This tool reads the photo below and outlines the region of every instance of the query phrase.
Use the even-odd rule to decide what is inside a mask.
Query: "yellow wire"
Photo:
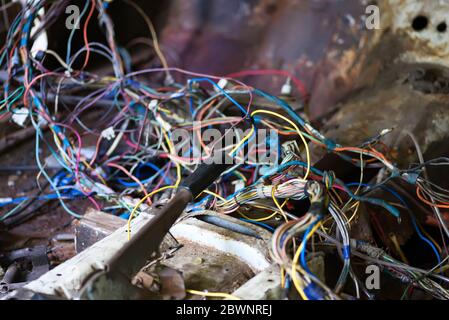
[[[60,140],[58,136],[54,130],[53,130],[50,125],[50,128],[53,134],[55,140],[55,144],[57,145],[59,149],[63,150],[61,141]],[[69,164],[70,164],[69,160],[66,156],[66,154],[65,152],[61,152],[61,156],[66,163]]]
[[[233,295],[227,293],[215,292],[206,292],[188,289],[185,291],[191,294],[209,297],[214,297],[225,298],[233,300],[242,300],[242,299]]]
[[[351,206],[348,211],[355,207],[355,209],[353,215],[348,219],[347,224],[349,225],[351,222],[355,217],[358,211],[360,203],[360,201],[359,201],[355,203],[353,203],[355,204]]]
[[[293,259],[291,273],[292,271],[292,279],[295,286],[303,300],[309,300],[302,288],[302,282],[299,277],[298,279],[297,272],[298,260],[304,244],[304,242],[301,242],[301,244],[298,248]],[[322,222],[319,222],[313,227],[311,231],[307,237],[307,240],[313,235],[320,226]]]
[[[434,244],[440,253],[442,252],[442,249],[436,241],[436,240],[432,238],[422,226],[418,221],[417,224],[422,233]]]
[[[176,151],[164,129],[162,127],[162,132],[167,143],[169,150],[172,155],[175,155]],[[181,175],[181,167],[179,163],[176,160],[172,159],[173,163],[174,161],[176,166],[177,172],[177,180],[175,184],[175,187],[178,187],[181,181],[182,176]]]
[[[245,182],[247,182],[247,178],[241,173],[238,171],[234,171],[233,173],[237,175]]]
[[[165,108],[160,105],[162,104],[158,104],[157,108],[158,108],[159,111],[163,111],[163,113],[171,115],[173,114],[170,110]]]
[[[150,197],[160,192],[169,189],[173,189],[178,187],[173,185],[171,186],[165,186],[153,191],[145,196],[141,199],[139,201],[134,207],[131,212],[127,223],[128,240],[130,240],[131,236],[131,221],[133,218],[135,213],[142,203],[144,202]]]
[[[281,265],[280,269],[281,283],[281,287],[284,288],[285,286],[285,270]]]
[[[330,191],[331,191],[330,193],[336,197],[340,204],[344,203],[343,202],[342,198],[339,195],[336,191],[335,189],[331,189]],[[336,202],[335,200],[334,202]]]
[[[405,255],[401,248],[401,247],[395,234],[391,234],[390,237],[390,238],[394,245],[403,263],[404,262],[405,264],[409,264],[408,260]]]
[[[221,200],[222,201],[226,201],[226,199],[219,195],[213,192],[208,190],[205,190],[201,193],[205,193],[213,196]],[[200,194],[197,198],[202,195]]]
[[[267,217],[260,218],[256,219],[251,218],[242,213],[243,212],[237,211],[238,213],[246,219],[253,221],[258,222],[269,220],[278,214],[280,213],[278,211],[274,211],[274,213]]]
[[[255,219],[251,218],[242,213],[243,212],[237,211],[240,215],[246,219],[253,221],[258,222],[269,220],[278,214],[282,214],[280,212],[276,211],[272,212],[274,213],[270,215],[271,216]],[[264,207],[256,205],[253,205],[253,207],[261,209],[269,209]],[[285,200],[283,204],[282,203],[281,208],[286,204],[287,200]]]
[[[276,206],[284,218],[287,223],[288,221],[288,220],[285,213],[282,208],[282,207],[277,200],[275,196],[275,193],[277,186],[273,186],[272,189],[272,193],[271,191],[272,198]],[[286,202],[285,200],[284,205]]]
[[[308,145],[301,131],[295,123],[289,119],[275,112],[267,110],[257,110],[253,112],[252,111],[251,118],[255,115],[260,113],[264,114],[268,114],[279,118],[287,122],[294,127],[296,131],[300,137],[304,145],[306,153],[307,163],[307,168],[306,173],[303,179],[306,180],[310,172],[311,162],[310,157],[310,153]],[[255,130],[253,125],[248,135],[246,136],[232,149],[231,154],[232,154],[238,150],[252,135]]]
[[[159,45],[159,43],[156,31],[151,21],[145,13],[138,5],[131,1],[126,1],[126,2],[134,7],[139,13],[145,21],[150,31],[153,43],[154,49],[158,57],[159,58],[164,69],[169,69],[168,64],[166,59]],[[167,77],[170,77],[170,74],[168,70],[165,70]]]
[[[446,266],[443,266],[439,269],[443,272],[444,272],[449,269],[449,265],[444,265]]]
[[[251,129],[247,136],[246,136],[232,149],[230,153],[231,155],[235,153],[246,141],[247,140],[251,137],[255,130],[254,124],[251,128]]]
[[[101,182],[106,186],[108,186],[106,182],[99,172],[97,175]],[[95,171],[86,160],[82,160],[83,164],[90,169],[90,170]]]
[[[165,186],[153,191],[141,199],[140,200],[135,206],[131,212],[127,222],[128,240],[130,240],[131,234],[131,221],[133,218],[135,213],[140,206],[145,200],[159,192],[169,189],[174,189],[178,188],[182,178],[181,171],[181,167],[179,163],[175,162],[177,171],[177,179],[174,185],[169,186]],[[175,149],[170,140],[164,129],[162,127],[162,132],[166,141],[171,154],[175,154]]]

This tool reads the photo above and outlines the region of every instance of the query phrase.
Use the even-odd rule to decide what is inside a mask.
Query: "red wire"
[[[86,55],[84,64],[82,68],[80,69],[82,70],[86,67],[90,56],[90,49],[88,40],[87,35],[87,28],[94,11],[95,7],[95,0],[91,0],[92,5],[88,16],[84,25],[83,32],[84,40],[86,48]]]
[[[303,97],[304,98],[308,97],[308,93],[306,88],[303,82],[296,77],[290,72],[286,70],[268,69],[264,69],[262,70],[245,70],[227,75],[226,77],[233,78],[237,78],[247,76],[270,75],[279,75],[291,78],[291,79],[294,83],[296,87]]]

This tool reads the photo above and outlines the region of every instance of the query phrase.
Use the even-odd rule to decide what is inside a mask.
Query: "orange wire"
[[[426,199],[425,198],[423,194],[422,194],[420,189],[419,186],[418,186],[416,190],[416,193],[419,199],[428,205],[434,207],[440,208],[449,209],[449,204],[436,204],[431,202]]]
[[[102,136],[100,135],[97,141],[96,146],[95,152],[90,162],[89,163],[90,166],[92,166],[96,159],[98,155],[99,151],[100,144],[102,139]]]
[[[376,149],[369,150],[353,147],[341,147],[339,148],[338,148],[333,149],[337,152],[348,151],[352,151],[356,152],[363,153],[373,156],[373,155],[376,156],[386,162],[388,162],[388,161],[383,154],[375,150]]]
[[[84,63],[82,69],[81,67],[82,70],[86,67],[89,60],[90,54],[90,49],[88,40],[87,35],[87,28],[91,18],[95,9],[95,0],[91,0],[92,5],[88,16],[86,19],[86,21],[83,30],[83,35],[86,48],[86,55]]]
[[[206,153],[208,157],[210,155],[209,148],[207,147],[202,139],[201,132],[201,128],[200,128],[196,130],[195,131],[202,147]],[[199,120],[200,122],[204,114],[215,102],[215,100],[213,100],[201,110],[198,115]]]

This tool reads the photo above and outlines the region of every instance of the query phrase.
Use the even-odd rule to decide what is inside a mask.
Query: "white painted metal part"
[[[103,270],[106,262],[128,241],[126,224],[107,237],[99,241],[69,260],[58,266],[45,274],[38,279],[27,284],[24,288],[42,294],[63,296],[70,299],[76,298],[86,278],[96,270]],[[224,253],[235,256],[247,265],[256,274],[270,267],[269,255],[267,249],[267,242],[271,235],[268,231],[245,223],[249,228],[257,228],[257,232],[263,239],[258,239],[215,226],[196,219],[185,219],[176,224],[171,228],[170,233],[181,243],[185,240],[205,247],[209,247]],[[144,226],[153,216],[148,214],[141,214],[131,223],[131,231],[133,235]],[[242,224],[242,221],[227,216],[223,218]]]

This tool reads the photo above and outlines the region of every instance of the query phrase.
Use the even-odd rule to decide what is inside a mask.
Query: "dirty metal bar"
[[[156,213],[155,217],[150,220],[136,235],[132,236],[131,240],[118,252],[108,265],[109,272],[118,272],[125,275],[132,275],[138,272],[153,252],[157,251],[164,237],[174,223],[181,214],[189,202],[193,200],[192,193],[187,189],[181,188],[176,194],[173,199]]]
[[[0,283],[0,290],[3,294],[4,293],[9,291],[9,285],[13,283],[19,271],[19,267],[17,263],[14,263],[10,265],[6,271],[2,280]]]
[[[158,210],[153,218],[134,235],[131,238],[114,256],[105,266],[104,272],[98,275],[93,275],[87,284],[86,288],[89,295],[82,297],[97,299],[124,297],[144,298],[146,294],[131,284],[131,279],[151,257],[153,253],[157,252],[165,236],[189,203],[205,189],[210,185],[228,168],[232,162],[226,161],[218,161],[218,164],[202,164],[185,180],[178,189],[175,195],[165,206]]]

